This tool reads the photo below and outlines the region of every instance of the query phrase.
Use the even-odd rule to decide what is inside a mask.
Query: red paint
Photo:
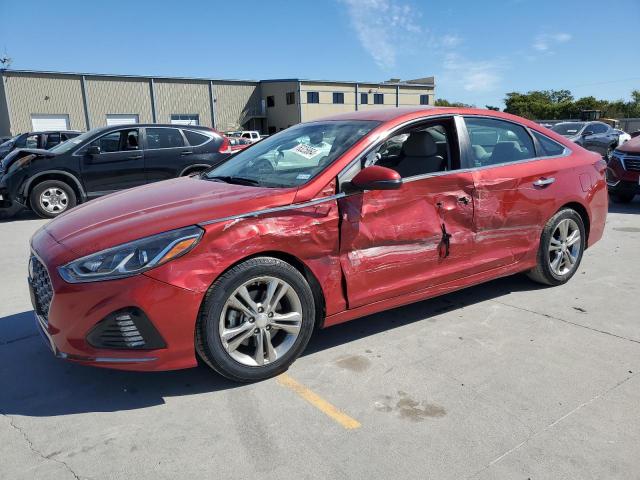
[[[590,152],[532,122],[503,113],[466,109],[398,109],[354,112],[333,118],[376,119],[383,123],[302,188],[268,189],[211,182],[189,177],[166,181],[103,197],[76,208],[50,222],[33,236],[32,248],[48,268],[55,292],[49,316],[49,332],[59,350],[75,357],[157,358],[152,362],[114,365],[122,369],[161,370],[195,366],[194,328],[200,306],[208,288],[222,272],[251,255],[277,255],[304,267],[306,275],[321,287],[327,326],[534,267],[541,230],[548,219],[563,206],[576,203],[588,213],[589,247],[602,236],[607,209],[607,192],[602,163]],[[536,160],[490,168],[457,171],[403,182],[399,189],[359,191],[338,199],[337,176],[361,153],[397,126],[416,119],[452,114],[481,115],[508,119],[544,133],[572,151],[567,157]],[[205,235],[195,249],[183,256],[140,275],[120,280],[78,284],[66,284],[57,273],[57,267],[79,257],[149,235],[211,220],[221,220],[204,225]],[[144,311],[167,343],[167,348],[154,351],[95,350],[84,339],[96,323],[114,310],[135,305]],[[397,178],[383,167],[369,167],[360,174],[368,181]],[[294,204],[292,208],[237,218],[225,218]],[[535,180],[553,177],[556,181],[545,189],[534,186]],[[296,205],[325,198],[325,202]]]

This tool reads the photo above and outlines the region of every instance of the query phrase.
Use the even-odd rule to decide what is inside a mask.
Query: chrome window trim
[[[280,212],[282,211],[293,210],[323,203],[328,201],[337,200],[346,196],[345,192],[329,196],[311,200],[306,202],[289,204],[284,206],[268,208],[240,214],[218,218],[197,223],[198,226],[204,226],[212,224],[219,223],[242,218],[247,218],[256,217],[261,215]]]

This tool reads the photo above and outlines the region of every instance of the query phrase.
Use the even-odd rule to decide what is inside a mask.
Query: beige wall
[[[9,110],[12,134],[28,132],[32,129],[31,114],[65,114],[69,116],[69,129],[86,130],[82,97],[81,82],[80,77],[73,77],[57,75],[32,74],[26,75],[4,72],[6,94],[9,98]]]
[[[5,94],[5,77],[2,75],[0,75],[0,82],[2,82],[0,85],[0,136],[7,136],[12,134],[11,129],[11,124],[9,116],[8,105],[7,100]]]
[[[86,82],[88,109],[92,128],[106,126],[106,114],[137,114],[140,123],[149,123],[153,122],[152,115],[150,83],[148,79],[135,79],[120,77],[111,77],[107,78],[86,76]]]
[[[242,129],[243,125],[252,118],[260,118],[264,112],[261,106],[260,88],[258,82],[227,82],[213,81],[213,94],[215,101],[215,128],[222,132]]]
[[[265,82],[261,84],[261,93],[265,103],[268,96],[274,96],[275,107],[266,107],[267,119],[267,127],[276,127],[277,131],[284,129],[301,121],[299,114],[298,81],[291,82]],[[294,104],[286,105],[286,94],[289,92],[295,92],[296,100]]]
[[[198,115],[200,125],[212,127],[209,87],[209,83],[205,81],[169,80],[154,80],[154,86],[156,105],[156,123],[170,123],[171,114],[185,114]]]

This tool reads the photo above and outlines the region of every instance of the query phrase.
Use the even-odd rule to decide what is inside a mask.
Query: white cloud
[[[463,41],[463,39],[459,36],[455,34],[446,34],[441,37],[440,42],[443,47],[448,48],[454,48],[460,45]]]
[[[411,35],[419,34],[423,31],[417,21],[421,15],[411,5],[393,0],[341,0],[346,7],[351,24],[363,48],[368,52],[378,66],[385,69],[390,69],[395,67],[398,52],[406,42],[401,41]]]
[[[455,53],[448,53],[445,57],[444,64],[444,68],[448,78],[453,82],[460,84],[465,91],[472,92],[485,92],[492,91],[498,88],[502,79],[501,73],[504,68],[504,62],[497,60],[473,61],[465,58]]]
[[[556,45],[570,41],[572,39],[572,35],[568,33],[561,32],[559,33],[546,33],[537,35],[534,40],[532,47],[536,50],[540,52],[551,52],[551,48]]]

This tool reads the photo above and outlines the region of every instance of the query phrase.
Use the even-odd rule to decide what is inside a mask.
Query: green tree
[[[461,102],[451,102],[445,99],[436,99],[435,103],[434,104],[435,106],[446,107],[470,108],[475,108],[475,105],[466,104]]]

